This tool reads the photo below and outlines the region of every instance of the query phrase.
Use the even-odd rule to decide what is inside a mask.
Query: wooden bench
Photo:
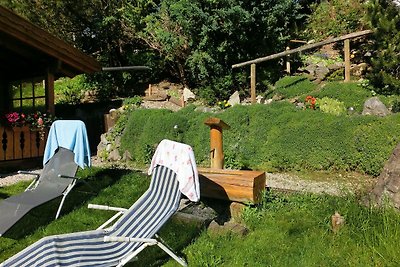
[[[266,183],[266,177],[265,172],[259,171],[237,170],[233,170],[210,168],[198,168],[200,185],[201,196],[226,200],[248,204],[248,203],[257,204],[262,200],[262,195],[264,191]]]

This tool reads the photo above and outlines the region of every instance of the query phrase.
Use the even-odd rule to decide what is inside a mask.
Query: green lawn
[[[37,240],[45,236],[57,234],[95,229],[115,213],[106,211],[88,209],[86,204],[90,203],[106,205],[129,208],[130,205],[135,202],[148,187],[150,178],[141,173],[123,170],[109,169],[101,169],[93,168],[89,171],[80,171],[79,176],[85,178],[93,188],[93,193],[86,185],[81,185],[74,188],[66,199],[60,218],[53,221],[60,199],[52,201],[33,210],[6,233],[4,237],[0,237],[0,263]],[[184,224],[176,219],[169,223],[161,230],[160,235],[170,246],[178,251],[191,242],[194,237],[199,231],[195,226]],[[169,259],[164,252],[157,248],[151,248],[146,250],[139,255],[139,261],[131,263],[129,266],[158,266]],[[14,194],[23,191],[28,182],[24,182],[0,189],[0,200]],[[180,231],[186,234],[180,235]]]
[[[256,207],[247,207],[243,215],[243,221],[250,230],[249,234],[243,237],[233,234],[216,235],[176,220],[170,222],[161,230],[161,235],[172,248],[185,256],[190,266],[399,266],[398,252],[400,248],[400,215],[392,210],[368,208],[360,204],[359,196],[337,197],[322,195],[272,192],[266,193],[263,203]],[[55,221],[53,219],[57,206],[57,200],[36,209],[20,222],[4,237],[0,237],[0,262],[44,236],[62,233],[94,229],[111,216],[110,212],[86,209],[87,203],[93,203],[125,207],[129,207],[142,193],[148,187],[149,177],[136,172],[110,169],[94,169],[78,174],[86,179],[93,188],[94,194],[85,186],[78,186],[67,199],[61,218]],[[138,261],[127,266],[179,266],[157,247],[147,249],[140,253]],[[331,216],[336,210],[345,217],[345,223],[338,233],[332,233],[330,224]],[[22,190],[27,183],[21,183],[0,189],[0,197],[4,198]]]
[[[398,255],[400,247],[400,215],[392,210],[376,209],[370,209],[360,205],[356,197],[343,198],[305,194],[289,194],[270,192],[261,206],[247,209],[244,214],[244,219],[251,232],[245,237],[229,234],[217,236],[204,232],[191,245],[184,249],[184,254],[187,255],[190,266],[399,266],[400,262]],[[337,210],[347,221],[337,234],[331,232],[331,215]],[[171,261],[165,266],[175,266],[176,264]]]

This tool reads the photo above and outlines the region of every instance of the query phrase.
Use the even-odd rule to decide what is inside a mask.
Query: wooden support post
[[[47,74],[45,80],[45,94],[46,108],[49,113],[53,115],[55,115],[55,106],[54,101],[55,103],[54,90],[54,75],[51,71],[47,71]]]
[[[345,66],[345,82],[349,82],[350,80],[350,39],[346,39],[345,41],[344,39],[344,48]]]
[[[223,169],[224,161],[223,147],[223,143],[222,130],[224,129],[228,129],[231,127],[220,119],[211,117],[213,118],[211,118],[207,119],[204,123],[210,127],[210,150],[211,168]]]
[[[256,64],[251,64],[251,76],[250,74],[251,82],[251,102],[252,104],[256,103]]]
[[[289,74],[290,76],[291,70],[290,58],[289,54],[286,58],[286,70],[287,74]],[[291,49],[290,48],[289,46],[287,47],[286,48],[287,51]]]

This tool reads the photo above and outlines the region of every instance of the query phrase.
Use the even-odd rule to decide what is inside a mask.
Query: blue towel
[[[79,120],[56,120],[52,125],[50,129],[45,149],[43,161],[44,166],[50,158],[54,155],[57,148],[62,147],[70,150],[74,152],[74,160],[77,165],[79,165],[82,169],[86,166],[90,167],[91,163],[90,155],[90,151],[86,128],[84,123]]]

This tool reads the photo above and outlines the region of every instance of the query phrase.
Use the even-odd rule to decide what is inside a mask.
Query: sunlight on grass
[[[243,214],[243,220],[250,231],[244,238],[233,234],[210,234],[206,231],[200,232],[198,227],[173,219],[161,230],[161,235],[172,248],[185,256],[190,266],[397,266],[400,240],[400,214],[388,208],[369,208],[359,204],[360,200],[358,196],[335,197],[326,195],[283,193],[271,191],[266,193],[264,200],[259,206],[248,206]],[[74,195],[68,197],[60,219],[53,221],[54,210],[59,201],[35,209],[28,221],[32,229],[24,236],[16,238],[8,237],[0,237],[0,262],[44,236],[94,229],[110,217],[112,213],[104,211],[86,209],[87,204],[92,203],[115,206],[128,207],[147,189],[150,179],[142,174],[129,171],[115,170],[96,169],[79,173],[94,189],[95,193],[88,193],[84,185],[79,186],[73,190]],[[139,260],[126,266],[179,266],[156,246],[139,253]],[[331,231],[331,217],[336,210],[345,218],[345,223],[336,234]],[[4,196],[22,191],[27,182],[0,189],[0,193]],[[25,226],[24,222],[19,222],[16,231]],[[48,220],[41,221],[39,217],[48,217]]]
[[[59,198],[34,209],[6,233],[4,237],[0,237],[0,263],[39,239],[45,236],[96,229],[115,213],[109,211],[93,210],[86,208],[89,203],[129,208],[142,194],[149,186],[150,178],[138,172],[123,170],[93,168],[81,171],[77,174],[92,187],[92,191],[84,184],[75,187],[66,199],[61,215],[58,220],[54,220],[55,211],[59,203]],[[161,229],[160,235],[174,250],[179,251],[190,243],[199,231],[198,226],[181,222],[174,218]],[[146,250],[139,254],[139,261],[131,263],[125,266],[159,266],[170,258],[166,253],[155,247]],[[0,193],[3,198],[23,191],[28,183],[24,182],[0,189]],[[21,232],[27,233],[21,236]]]
[[[370,209],[359,205],[357,200],[353,197],[343,198],[302,194],[269,193],[261,207],[248,207],[244,214],[244,219],[251,232],[245,237],[241,237],[231,234],[216,236],[203,232],[197,240],[183,251],[188,257],[189,266],[396,266],[400,239],[400,215],[392,210],[378,209]],[[335,211],[339,211],[345,218],[346,222],[339,232],[335,234],[331,231],[330,218]],[[171,260],[166,266],[176,266]]]

